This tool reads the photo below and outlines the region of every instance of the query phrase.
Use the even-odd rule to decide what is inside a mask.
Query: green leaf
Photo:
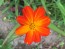
[[[0,39],[0,46],[2,44],[3,40],[4,39]]]
[[[24,6],[30,6],[30,4],[26,1],[28,0],[23,0],[24,2]]]
[[[53,49],[58,49],[55,47],[53,47]]]
[[[6,7],[3,11],[2,9],[2,14],[5,13],[8,9],[9,11],[9,9],[14,3],[14,1],[13,1],[8,5],[10,6]]]
[[[4,2],[4,0],[1,0],[0,3],[0,7]]]
[[[13,49],[11,43],[6,43],[5,45],[0,48],[2,49]]]
[[[9,19],[14,18],[14,14],[13,13],[8,11],[8,13],[7,11],[8,15],[7,18]]]
[[[60,29],[52,23],[49,25],[49,28],[53,30],[62,35],[65,36],[65,32]]]
[[[61,11],[64,23],[65,26],[65,9],[61,2],[59,1],[61,0],[58,0],[56,3],[57,6],[60,11]]]
[[[3,40],[4,39],[0,39],[0,49],[13,49],[11,43],[6,43],[6,44],[2,46]]]
[[[61,41],[59,45],[61,46],[65,45],[64,44],[63,40],[62,43]]]

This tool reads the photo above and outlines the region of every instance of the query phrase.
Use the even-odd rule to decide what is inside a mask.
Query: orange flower
[[[50,28],[49,30],[48,26],[50,23],[50,18],[47,16],[45,16],[46,11],[45,10],[43,7],[39,7],[34,11],[31,7],[28,6],[24,7],[22,11],[23,15],[21,16],[19,16],[15,19],[19,22],[17,23],[20,23],[21,26],[17,28],[15,32],[17,36],[18,34],[20,36],[26,34],[26,36],[24,42],[28,44],[31,44],[33,42],[40,42],[41,38],[41,36],[48,36],[50,32]]]

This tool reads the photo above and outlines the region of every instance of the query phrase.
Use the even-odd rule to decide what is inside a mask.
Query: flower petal
[[[29,6],[27,6],[23,8],[22,13],[23,11],[23,16],[27,17],[27,18],[29,22],[33,22],[33,18],[34,14],[33,9]]]
[[[16,19],[19,24],[24,24],[24,25],[29,23],[27,19],[23,16],[18,16]]]
[[[29,30],[29,26],[27,25],[23,25],[25,26],[19,26],[21,27],[17,28],[15,32],[17,36],[18,35],[20,36],[28,32]]]
[[[40,33],[36,30],[34,32],[34,42],[40,42],[41,41],[41,37]]]
[[[40,19],[34,22],[36,26],[37,27],[42,26],[47,27],[50,23],[50,18],[47,16],[46,15],[43,19],[41,18],[42,19],[38,18]]]
[[[32,43],[34,38],[33,37],[33,31],[28,31],[30,32],[27,32],[24,42],[27,44],[31,44]]]
[[[50,33],[50,29],[47,27],[40,27],[36,28],[37,32],[38,30],[39,32],[42,36],[48,36]]]
[[[34,21],[35,20],[36,20],[40,18],[40,17],[44,17],[46,12],[44,8],[43,7],[39,7],[35,10],[34,14],[35,13]]]

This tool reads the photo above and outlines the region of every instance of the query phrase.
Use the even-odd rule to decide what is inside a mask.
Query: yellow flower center
[[[35,25],[36,24],[32,23],[29,25],[30,29],[33,29],[34,31]]]

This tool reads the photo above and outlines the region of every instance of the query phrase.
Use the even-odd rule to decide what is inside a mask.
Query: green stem
[[[52,23],[49,25],[49,28],[53,30],[62,35],[65,36],[65,32],[60,29]]]
[[[65,16],[65,9],[61,3],[57,1],[56,4],[59,9],[60,9],[61,13]]]
[[[13,35],[16,29],[19,25],[20,24],[17,24],[8,35],[3,42],[2,46],[5,45],[5,44],[9,38]]]
[[[58,0],[56,3],[56,4],[58,8],[61,12],[63,18],[64,24],[65,26],[65,9],[63,5],[61,4],[60,0]]]
[[[12,1],[9,6],[5,8],[2,12],[2,15],[4,13],[13,5],[14,1]]]
[[[28,0],[23,0],[24,2],[24,6],[30,6],[30,4],[26,1]]]
[[[46,0],[41,0],[42,5],[46,11],[47,15],[50,16],[50,13],[48,9],[47,8],[45,2],[46,4]]]
[[[15,0],[15,15],[18,16],[18,10],[19,0]]]
[[[14,33],[8,40],[8,44],[9,43],[15,39],[16,38],[20,36],[18,36]]]
[[[42,5],[45,9],[48,14],[48,10],[45,3],[46,0],[41,0]]]

